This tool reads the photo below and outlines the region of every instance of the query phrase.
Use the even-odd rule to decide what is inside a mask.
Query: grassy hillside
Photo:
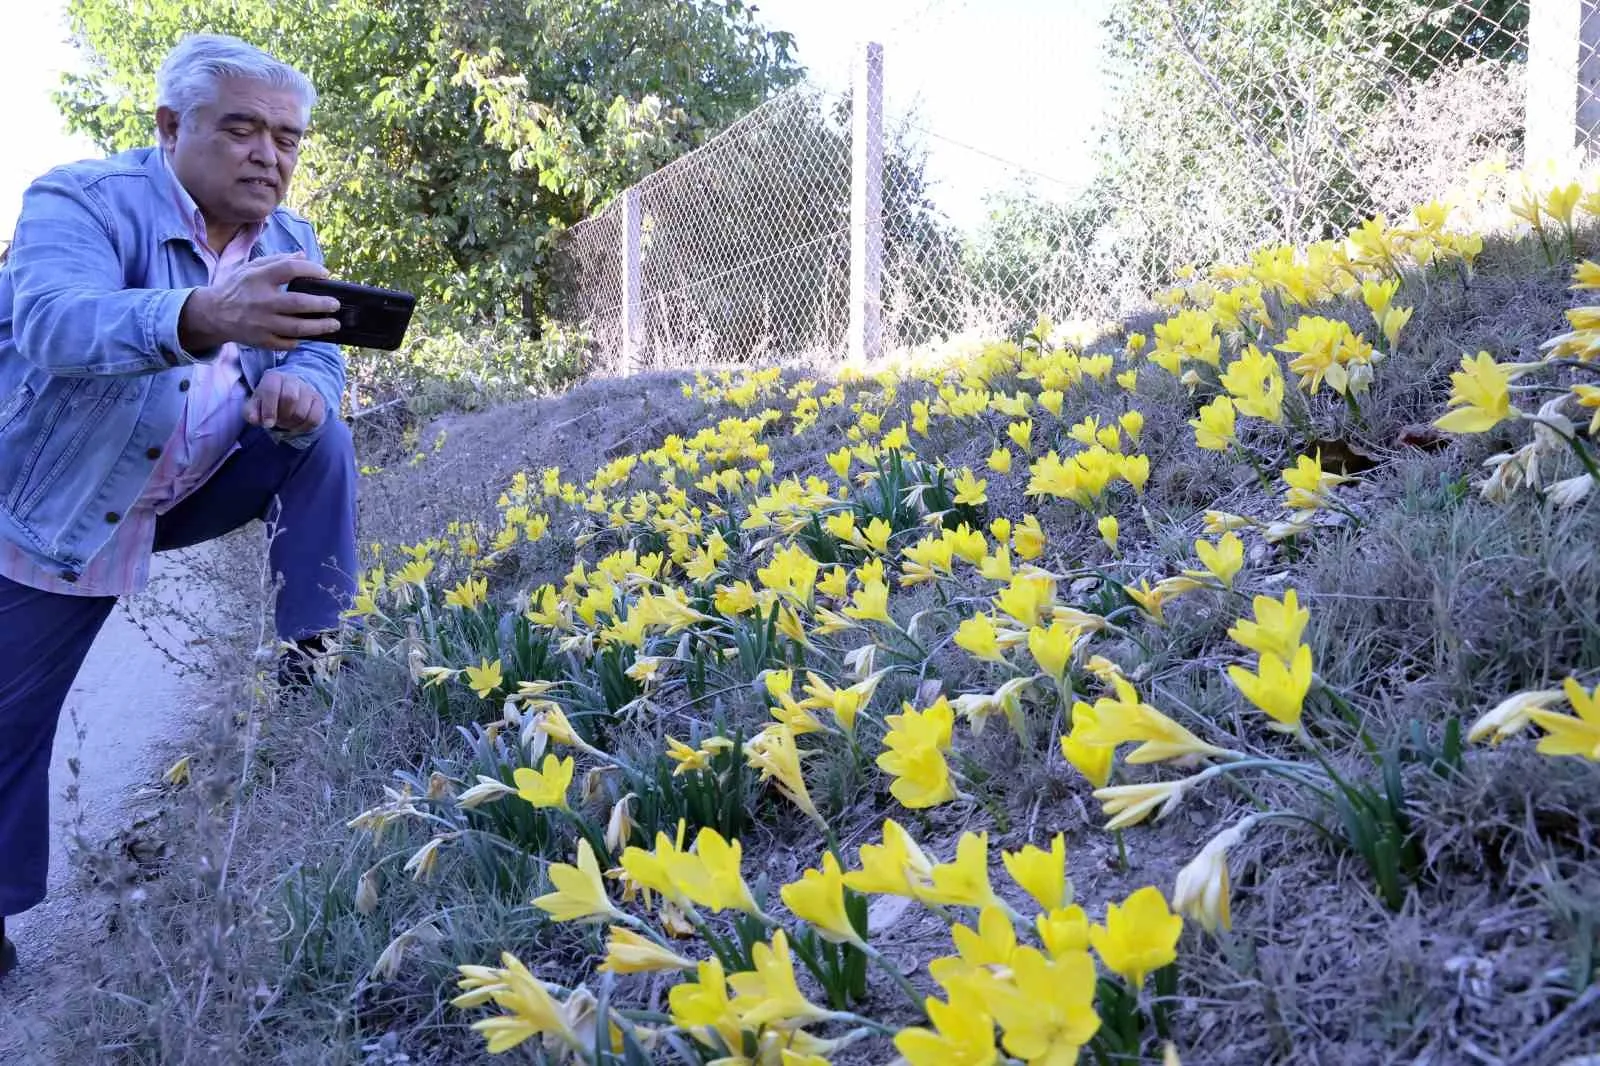
[[[375,542],[343,660],[308,704],[274,708],[261,727],[241,790],[248,908],[221,966],[244,1004],[191,1012],[188,1041],[286,1061],[465,1061],[502,1048],[527,1061],[836,1063],[1141,1062],[1553,1062],[1594,1042],[1600,826],[1600,580],[1589,417],[1600,404],[1587,334],[1591,312],[1572,309],[1600,269],[1584,262],[1600,191],[1524,189],[1515,175],[1497,192],[1366,225],[1345,239],[1202,269],[1146,320],[1073,348],[1044,323],[1027,339],[954,345],[873,370],[776,368],[590,382],[565,395],[435,424],[403,452],[370,456],[363,538]],[[154,1006],[194,992],[168,965],[162,981],[107,973],[90,1029],[165,1061],[187,1061]],[[185,925],[141,900],[123,947],[163,972],[156,949],[209,923],[215,885]]]

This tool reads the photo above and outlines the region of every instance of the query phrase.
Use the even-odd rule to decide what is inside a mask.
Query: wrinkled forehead
[[[196,109],[196,118],[216,122],[225,118],[234,121],[247,121],[271,129],[302,133],[308,116],[308,109],[300,96],[293,89],[258,80],[239,78],[223,78],[214,83],[210,102]]]

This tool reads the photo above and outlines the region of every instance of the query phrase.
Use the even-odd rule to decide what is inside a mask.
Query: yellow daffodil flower
[[[1037,916],[1035,920],[1036,931],[1047,953],[1054,958],[1087,951],[1089,947],[1089,923],[1083,908],[1074,903]]]
[[[536,808],[567,808],[567,794],[573,777],[575,764],[571,755],[562,760],[548,753],[544,758],[540,771],[527,767],[518,767],[513,774],[518,796]]]
[[[1031,454],[1031,439],[1033,428],[1033,419],[1025,419],[1009,423],[1006,434],[1016,446],[1026,455]]]
[[[472,1023],[472,1028],[486,1038],[486,1050],[491,1054],[504,1053],[537,1036],[546,1036],[566,1045],[570,1050],[583,1053],[584,1045],[568,1021],[560,1005],[542,983],[510,952],[501,956],[502,968],[465,965],[459,967],[462,977],[459,986],[465,991],[450,1002],[457,1008],[469,1008],[492,1002],[508,1013]]]
[[[954,481],[955,503],[975,506],[983,505],[987,500],[987,480],[976,478],[969,468],[963,467]]]
[[[1083,728],[1080,739],[1085,743],[1115,746],[1125,743],[1139,742],[1139,746],[1127,756],[1128,763],[1136,765],[1195,756],[1220,758],[1232,755],[1227,750],[1205,743],[1187,729],[1150,704],[1142,701],[1131,682],[1118,674],[1111,679],[1117,698],[1100,698],[1093,707],[1095,726]],[[1075,715],[1074,733],[1079,733]]]
[[[1197,446],[1204,450],[1225,451],[1236,442],[1235,410],[1232,400],[1226,396],[1216,396],[1206,407],[1202,408],[1198,418],[1188,421],[1195,431]]]
[[[1066,858],[1064,836],[1058,832],[1053,838],[1048,852],[1029,844],[1019,851],[1002,853],[1003,864],[1011,878],[1047,912],[1059,909],[1072,901],[1071,885],[1066,876]]]
[[[1261,655],[1257,674],[1236,665],[1229,666],[1226,673],[1245,698],[1273,720],[1272,728],[1288,732],[1299,732],[1304,700],[1310,688],[1313,671],[1311,649],[1305,645],[1298,645],[1288,663],[1274,654]]]
[[[1076,1063],[1082,1046],[1091,1040],[1102,1024],[1093,1006],[1095,994],[1095,966],[1087,952],[1067,953],[1050,960],[1033,948],[1020,948],[1013,957],[1008,982],[986,971],[979,975],[979,995],[1003,1032],[1003,1045],[1009,1054],[1030,1064]]]
[[[1285,506],[1296,511],[1313,511],[1326,505],[1330,498],[1330,489],[1353,480],[1347,477],[1326,472],[1322,469],[1320,451],[1314,456],[1298,456],[1294,469],[1286,468],[1281,473],[1281,478],[1288,488],[1285,495]]]
[[[1261,352],[1255,345],[1246,345],[1240,355],[1224,369],[1220,381],[1231,397],[1238,412],[1251,417],[1258,417],[1275,424],[1281,423],[1284,386],[1283,376],[1276,358]]]
[[[491,661],[485,657],[477,667],[469,666],[464,669],[468,685],[480,698],[487,699],[503,685],[502,663],[498,659]]]
[[[469,577],[460,584],[446,592],[445,599],[446,605],[469,610],[485,602],[487,598],[487,579]]]
[[[745,751],[749,765],[761,771],[763,781],[773,780],[781,792],[805,814],[820,825],[826,824],[810,798],[801,767],[801,754],[796,745],[793,731],[780,724],[767,728],[745,743]]]
[[[894,1045],[909,1066],[993,1066],[998,1060],[993,1021],[978,1001],[966,1001],[951,993],[949,1003],[930,997],[924,1001],[925,1012],[935,1028],[911,1027],[902,1029],[894,1036]]]
[[[1218,834],[1187,864],[1178,873],[1173,892],[1173,906],[1177,911],[1195,921],[1210,933],[1232,929],[1229,871],[1227,861],[1227,850],[1236,845],[1254,822],[1254,818],[1247,818],[1236,825]]]
[[[956,856],[950,862],[935,864],[930,873],[931,885],[923,891],[921,898],[924,902],[942,905],[982,908],[1001,905],[990,884],[988,873],[988,832],[965,832],[958,840]]]
[[[1014,526],[1012,532],[1012,546],[1023,560],[1034,561],[1042,556],[1046,543],[1046,537],[1036,515],[1030,513],[1025,515],[1020,523]]]
[[[1140,987],[1148,974],[1176,960],[1176,944],[1182,929],[1182,918],[1171,913],[1166,900],[1158,889],[1148,885],[1131,894],[1121,906],[1108,903],[1105,924],[1090,926],[1090,942],[1107,967],[1127,980],[1134,989]]]
[[[1097,523],[1097,528],[1103,540],[1111,552],[1116,553],[1120,526],[1116,515],[1107,515],[1100,518]]]
[[[734,1013],[728,994],[727,980],[720,961],[713,958],[697,964],[697,980],[680,982],[668,990],[669,1010],[674,1024],[708,1046],[715,1046],[719,1038],[724,1047],[742,1047],[742,1027],[738,1015]]]
[[[1252,601],[1254,620],[1242,619],[1228,630],[1228,637],[1262,656],[1274,656],[1285,661],[1292,660],[1310,616],[1307,609],[1300,607],[1296,590],[1287,589],[1281,601],[1264,595],[1257,595]]]
[[[769,1025],[791,1027],[828,1018],[828,1011],[809,1002],[799,990],[793,967],[793,960],[785,932],[779,928],[769,944],[757,944],[750,950],[755,971],[734,973],[727,979],[736,996],[731,1005],[745,1027],[755,1030]]]
[[[917,899],[931,883],[932,863],[914,839],[894,819],[885,819],[882,825],[882,844],[861,844],[858,853],[861,870],[848,872],[843,876],[846,886],[861,893],[888,894]]]
[[[1067,626],[1059,620],[1053,620],[1047,629],[1036,625],[1029,630],[1027,640],[1030,653],[1041,670],[1059,684],[1064,680],[1076,645],[1082,634],[1081,628]]]
[[[1488,352],[1482,350],[1475,358],[1462,356],[1461,369],[1451,374],[1452,391],[1448,406],[1459,408],[1444,415],[1434,422],[1435,426],[1448,432],[1460,434],[1482,433],[1519,414],[1510,402],[1509,383],[1515,372],[1515,367],[1498,365]]]
[[[580,838],[578,845],[576,866],[560,863],[550,863],[547,873],[556,890],[533,900],[533,905],[549,914],[558,922],[617,920],[626,916],[609,900],[596,857],[588,841]]]
[[[1114,831],[1140,824],[1160,808],[1162,819],[1174,809],[1181,800],[1190,779],[1173,781],[1099,787],[1091,794],[1102,803],[1102,812],[1110,817],[1104,828]]]
[[[779,891],[783,902],[797,918],[810,924],[819,936],[834,943],[849,943],[865,949],[865,943],[850,921],[845,909],[845,885],[844,876],[833,853],[824,852],[821,870],[807,869],[799,880],[783,886]]]
[[[681,970],[696,970],[699,964],[678,954],[631,930],[615,925],[610,927],[605,960],[596,968],[601,972],[621,974],[666,972]]]
[[[679,892],[691,901],[714,912],[731,909],[755,915],[761,914],[742,875],[742,845],[738,839],[726,840],[713,828],[703,827],[696,836],[694,851],[698,864],[693,868],[676,861],[669,864],[669,874]],[[677,875],[679,870],[689,871],[680,879]]]
[[[1593,762],[1600,762],[1600,685],[1587,691],[1576,678],[1569,676],[1563,683],[1563,691],[1575,714],[1570,715],[1540,708],[1532,708],[1527,711],[1528,717],[1547,732],[1537,745],[1537,750],[1542,754],[1553,756],[1577,756]]]
[[[959,625],[954,638],[956,645],[980,660],[1005,663],[1000,631],[989,616],[980,614],[967,618]]]
[[[953,784],[944,753],[950,749],[955,709],[942,697],[926,710],[919,712],[906,703],[901,714],[886,716],[885,721],[889,728],[883,740],[886,750],[877,757],[875,764],[895,778],[891,786],[891,794],[904,806],[912,810],[931,807],[957,798],[960,794]]]
[[[1213,576],[1226,588],[1232,588],[1234,578],[1242,568],[1244,559],[1243,542],[1236,534],[1230,532],[1223,535],[1215,544],[1202,540],[1194,541],[1194,550],[1205,568],[1204,572],[1184,571],[1192,576]]]
[[[1096,735],[1100,728],[1100,718],[1090,705],[1077,700],[1072,707],[1072,729],[1061,737],[1060,745],[1064,758],[1096,788],[1104,788],[1109,781],[1115,755],[1115,745],[1086,741],[1085,737]]]
[[[888,610],[889,587],[881,581],[874,581],[866,584],[856,591],[850,605],[843,608],[843,615],[858,621],[877,621],[891,626],[895,624]]]
[[[865,527],[864,536],[868,546],[875,552],[882,553],[887,550],[889,540],[893,532],[892,526],[881,517],[873,517]]]
[[[1008,585],[996,595],[995,606],[1025,627],[1032,627],[1040,624],[1041,618],[1049,613],[1054,601],[1055,579],[1051,575],[1036,571],[1015,573]]]

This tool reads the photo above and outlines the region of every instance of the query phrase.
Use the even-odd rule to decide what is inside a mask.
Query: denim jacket
[[[26,193],[7,262],[0,269],[0,535],[71,581],[112,535],[116,519],[139,499],[183,411],[190,367],[216,357],[218,350],[186,351],[178,341],[179,314],[191,290],[207,283],[208,271],[168,183],[175,180],[154,147],[57,168],[35,182]],[[331,420],[340,409],[345,371],[337,345],[307,341],[286,353],[239,344],[242,373],[251,391],[272,367],[302,378],[321,393]],[[299,251],[318,264],[323,260],[310,223],[280,206],[269,218],[249,257]],[[299,435],[273,431],[278,440],[302,448],[314,441],[320,429]]]

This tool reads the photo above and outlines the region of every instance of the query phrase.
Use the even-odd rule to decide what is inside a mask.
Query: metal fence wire
[[[1265,243],[1298,243],[1336,236],[1374,214],[1398,215],[1433,198],[1466,202],[1465,190],[1487,172],[1591,142],[1600,121],[1593,88],[1600,75],[1600,17],[1592,0],[1367,0],[1336,4],[1273,0],[1110,0],[1097,6],[1104,19],[1096,65],[1104,71],[1087,179],[1064,193],[975,131],[923,128],[914,113],[884,116],[881,188],[883,336],[890,351],[968,333],[1015,335],[1046,315],[1058,323],[1105,324],[1137,311],[1185,265],[1238,257]],[[624,197],[568,232],[558,246],[555,318],[592,336],[600,366],[616,369],[838,356],[846,350],[850,315],[851,97],[808,82],[780,93],[699,149],[640,181],[634,366],[623,367]],[[938,205],[925,170],[931,145],[991,168],[995,192],[979,225],[958,228]],[[884,43],[891,85],[896,42]]]

